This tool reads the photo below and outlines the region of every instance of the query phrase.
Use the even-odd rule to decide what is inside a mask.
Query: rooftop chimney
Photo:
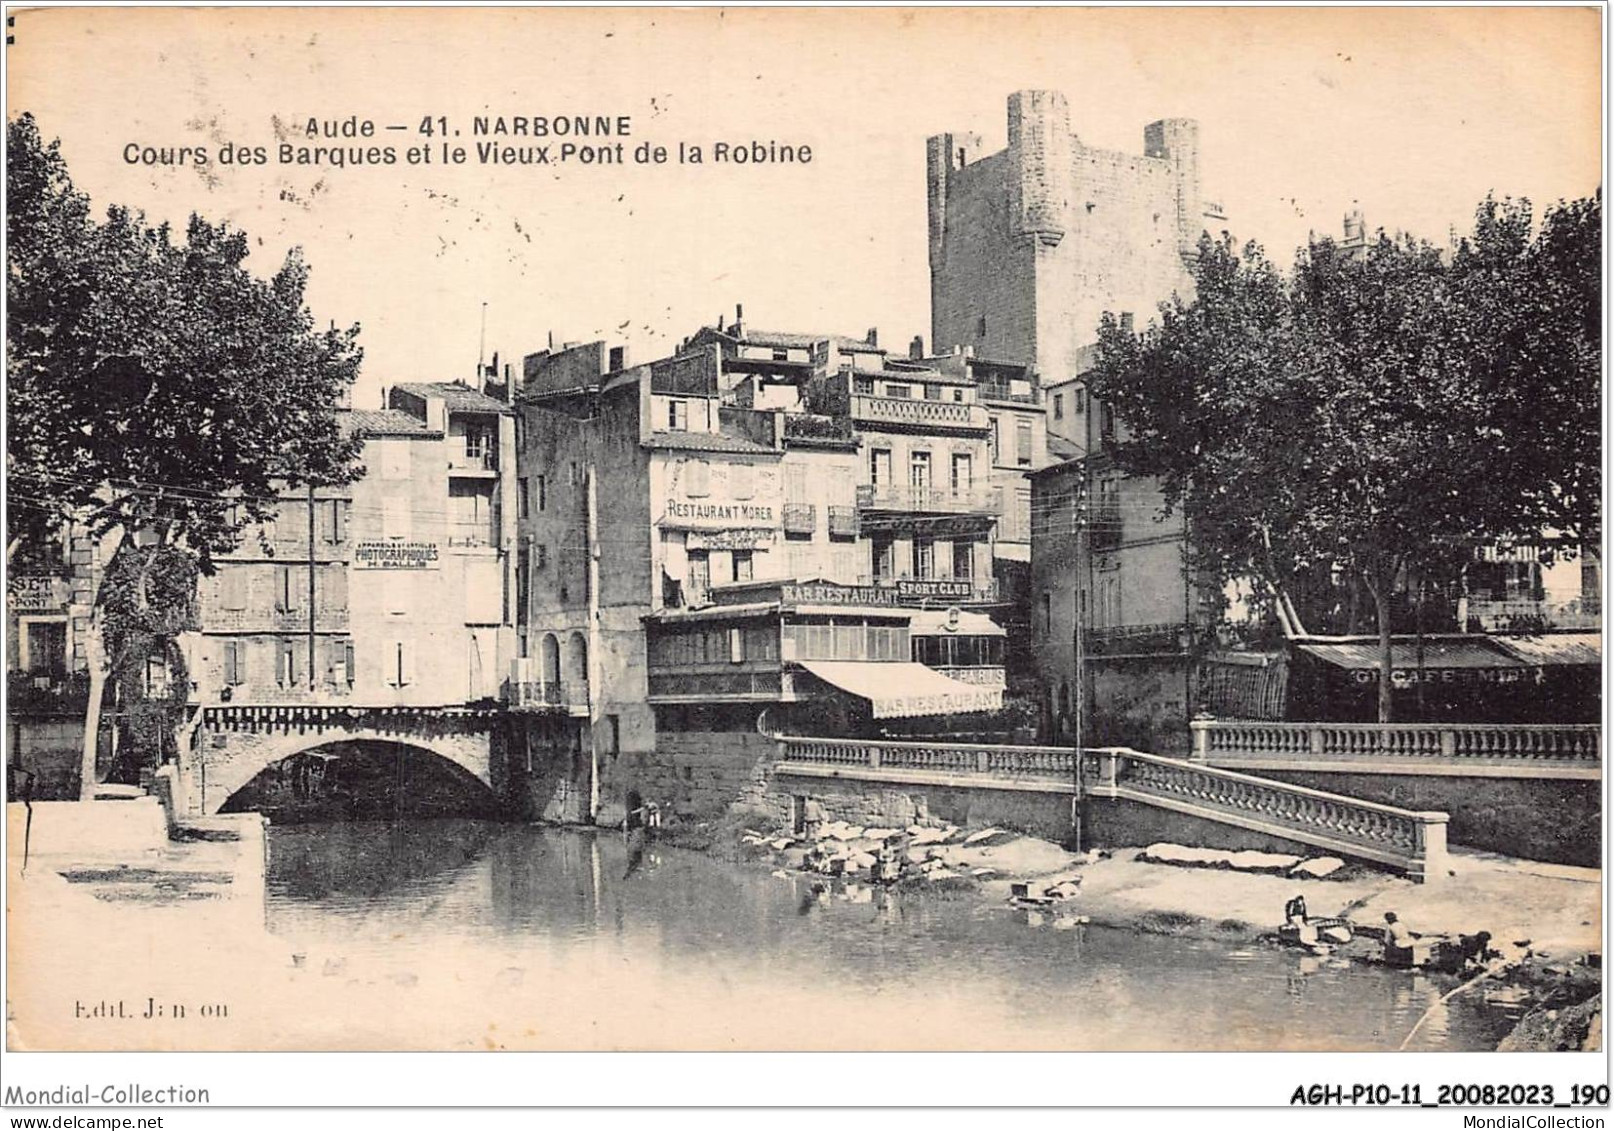
[[[910,359],[916,360],[921,359],[924,355],[923,337],[919,335],[915,335],[910,343],[909,352]]]
[[[1133,333],[1134,322],[1132,312],[1121,312],[1119,318],[1120,326],[1123,332],[1129,334]]]
[[[866,337],[866,341],[872,346],[878,346],[878,332],[877,327],[871,327],[867,332]]]
[[[720,314],[717,322],[716,329],[720,332],[724,330],[724,316]]]

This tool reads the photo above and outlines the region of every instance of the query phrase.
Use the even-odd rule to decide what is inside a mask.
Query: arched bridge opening
[[[399,740],[361,738],[323,742],[272,760],[228,796],[219,812],[262,812],[278,824],[318,821],[495,817],[501,809],[489,785],[457,762],[430,749]]]

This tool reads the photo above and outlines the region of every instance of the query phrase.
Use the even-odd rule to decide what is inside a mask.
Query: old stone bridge
[[[204,707],[195,739],[179,758],[180,809],[193,815],[212,815],[267,767],[297,754],[311,752],[339,743],[362,741],[389,743],[433,755],[452,763],[495,795],[502,788],[503,767],[498,756],[501,713],[490,709],[454,707],[241,706]]]

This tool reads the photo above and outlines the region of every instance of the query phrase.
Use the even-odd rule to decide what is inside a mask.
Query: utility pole
[[[316,526],[315,513],[316,509],[315,488],[312,482],[308,485],[307,499],[308,503],[308,574],[307,585],[308,607],[307,629],[308,639],[308,686],[311,691],[317,690],[316,666],[317,662],[316,609]]]
[[[600,669],[599,580],[598,480],[591,434],[586,433],[584,439],[589,458],[586,466],[587,536],[587,587],[588,651],[586,668],[590,758],[588,815],[591,825],[597,817],[600,797],[599,768],[599,711],[600,691],[598,673]]]
[[[1088,533],[1088,495],[1089,463],[1084,456],[1075,502],[1074,517],[1076,544],[1076,584],[1074,598],[1073,652],[1074,656],[1073,751],[1073,798],[1072,840],[1075,851],[1082,851],[1083,845],[1086,805],[1084,754],[1085,674],[1085,643],[1086,583],[1090,552]]]

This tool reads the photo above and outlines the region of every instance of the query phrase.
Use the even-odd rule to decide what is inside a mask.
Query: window
[[[732,497],[738,500],[751,499],[754,494],[754,469],[752,465],[745,463],[730,464],[730,480]]]
[[[568,484],[575,487],[583,484],[583,478],[581,466],[577,461],[569,461],[568,466]]]
[[[535,502],[536,510],[541,513],[547,509],[547,481],[545,475],[540,474],[534,477],[533,482],[536,497]]]
[[[974,543],[970,541],[958,541],[953,544],[953,578],[960,580],[969,580],[973,578],[973,555]]]
[[[316,501],[316,524],[325,542],[332,544],[341,543],[346,537],[346,524],[348,501],[340,499],[328,499]]]
[[[537,555],[535,568],[542,569],[547,567],[548,561],[547,544],[541,543],[537,545]]]
[[[277,642],[277,682],[283,688],[289,689],[300,685],[302,681],[302,669],[303,651],[306,646],[306,641],[288,638],[283,638]]]
[[[524,520],[530,517],[530,485],[527,477],[519,477],[517,486],[518,504],[518,518]]]
[[[66,622],[61,620],[34,620],[27,623],[23,642],[26,646],[27,658],[23,669],[34,674],[64,675],[66,671]]]
[[[977,337],[985,337],[987,330],[987,318],[984,314],[978,317],[977,328]]]
[[[910,386],[903,384],[886,383],[885,388],[885,395],[888,397],[902,399],[911,399],[912,393]]]
[[[320,611],[341,612],[348,610],[348,578],[345,566],[339,564],[319,569],[317,577]]]
[[[932,540],[925,538],[915,538],[912,544],[912,571],[915,578],[926,579],[932,577],[934,564],[934,546]]]
[[[741,663],[745,658],[743,629],[739,627],[731,627],[728,631],[728,658],[731,663]]]
[[[517,553],[516,576],[516,598],[515,621],[519,626],[528,623],[528,602],[531,565],[531,555],[528,548],[520,547]]]
[[[1107,402],[1101,402],[1099,407],[1101,439],[1108,442],[1115,440],[1115,419],[1112,406]]]
[[[306,567],[294,566],[279,566],[276,572],[276,611],[280,613],[296,613],[303,607],[302,594],[308,582]]]
[[[229,611],[243,611],[247,605],[248,576],[242,569],[227,567],[220,579],[220,602],[223,609]]]
[[[1064,398],[1062,393],[1057,393],[1053,395],[1053,416],[1055,420],[1062,420],[1063,416]]]
[[[1042,613],[1043,627],[1045,632],[1051,632],[1051,593],[1044,591],[1041,596]]]
[[[943,390],[941,386],[933,384],[927,384],[923,386],[925,400],[942,400]]]
[[[886,581],[892,579],[894,572],[894,544],[889,540],[878,539],[871,540],[872,568],[875,581]]]
[[[956,403],[964,403],[964,390],[960,388],[954,388],[952,391],[952,400]]]
[[[232,639],[224,642],[224,683],[229,686],[236,686],[245,682],[245,641]]]
[[[467,462],[472,466],[491,467],[493,446],[491,431],[484,426],[476,425],[468,425],[465,434],[465,450]]]
[[[972,488],[972,460],[970,455],[966,453],[954,453],[952,457],[950,487],[954,498],[968,495]]]
[[[789,361],[789,352],[788,348],[780,348],[776,347],[772,349],[772,360],[779,361]]]
[[[1073,415],[1083,415],[1086,411],[1086,388],[1084,386],[1075,388],[1072,395],[1073,401]]]
[[[1016,460],[1018,465],[1023,467],[1032,465],[1033,459],[1033,432],[1032,423],[1025,419],[1019,419],[1016,425]]]
[[[910,460],[910,486],[917,488],[927,488],[931,481],[931,460],[929,451],[916,451],[911,453]]]
[[[989,422],[990,431],[989,440],[989,447],[991,459],[994,464],[1001,463],[1000,452],[1000,422],[998,416],[991,416]]]
[[[620,722],[620,716],[616,714],[610,714],[606,716],[607,732],[607,753],[614,757],[620,754],[621,747]]]
[[[691,601],[704,601],[706,594],[710,587],[710,569],[709,556],[706,551],[691,551],[687,553],[688,567],[688,596]]]
[[[684,431],[688,429],[688,403],[683,400],[668,400],[668,429],[674,431]]]
[[[686,484],[685,493],[691,497],[703,497],[710,494],[710,466],[707,460],[693,459],[686,462]]]
[[[870,483],[876,487],[890,485],[892,477],[892,453],[890,449],[870,449]]]
[[[331,662],[327,672],[327,681],[333,686],[345,685],[350,689],[356,680],[356,657],[352,640],[333,640],[331,648]]]
[[[753,580],[753,552],[748,550],[743,551],[737,550],[732,552],[732,560],[733,580],[737,582]]]

